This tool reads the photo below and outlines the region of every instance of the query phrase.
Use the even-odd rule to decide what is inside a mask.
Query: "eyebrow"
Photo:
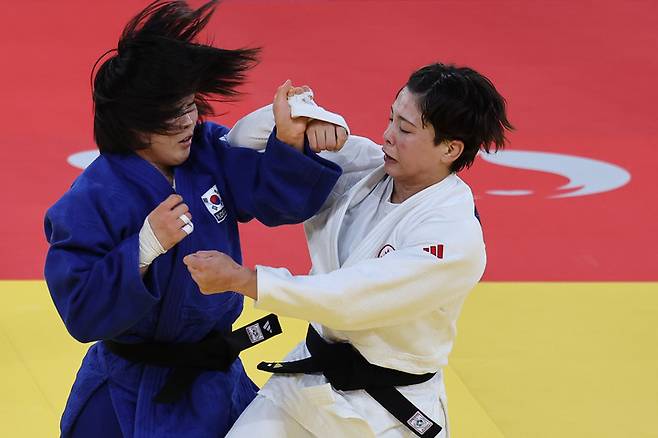
[[[417,128],[417,126],[413,123],[404,117],[398,114],[397,113],[397,117],[401,119],[405,122]],[[391,111],[392,115],[394,113],[393,108],[394,107],[391,107]]]

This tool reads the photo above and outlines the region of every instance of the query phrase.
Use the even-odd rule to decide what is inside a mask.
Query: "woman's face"
[[[151,133],[147,135],[147,142],[151,145],[146,149],[137,150],[136,153],[163,171],[168,172],[171,167],[180,165],[189,157],[193,133],[198,119],[198,113],[197,108],[194,102],[194,95],[187,97],[183,102],[183,113],[178,117],[170,121],[171,132],[167,135]]]
[[[384,140],[383,149],[385,156],[385,171],[399,183],[414,186],[428,186],[445,177],[445,165],[441,161],[441,157],[445,151],[441,145],[435,145],[434,140],[435,133],[431,124],[423,125],[421,118],[421,112],[418,106],[417,97],[405,87],[399,93],[391,108],[391,113],[388,126],[383,135]]]

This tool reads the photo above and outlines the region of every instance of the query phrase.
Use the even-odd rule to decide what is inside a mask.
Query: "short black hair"
[[[93,83],[92,90],[94,109],[94,139],[101,153],[125,153],[149,147],[142,134],[153,133],[168,134],[173,128],[167,123],[185,112],[183,99],[194,94],[200,118],[213,113],[209,102],[213,100],[229,100],[239,95],[235,88],[245,81],[245,72],[257,62],[259,48],[245,48],[229,50],[198,43],[194,40],[207,24],[214,12],[218,0],[209,1],[194,11],[185,1],[168,1],[156,0],[130,20],[123,31],[117,47],[99,58],[92,70]],[[94,76],[93,70],[108,54],[112,55],[104,60]]]
[[[490,80],[471,68],[435,63],[421,68],[412,73],[405,87],[417,97],[423,124],[431,124],[435,131],[435,145],[445,141],[456,140],[463,141],[464,149],[459,158],[452,163],[451,171],[456,172],[471,166],[480,148],[489,154],[492,144],[496,152],[506,144],[505,130],[510,131],[514,129],[506,117],[506,101],[498,92]]]

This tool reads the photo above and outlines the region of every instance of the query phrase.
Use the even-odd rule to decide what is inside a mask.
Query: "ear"
[[[151,138],[152,140],[151,135],[145,133],[140,131],[132,131],[135,132],[140,142],[144,144],[148,144],[150,148],[151,145],[152,147]]]
[[[442,163],[449,165],[458,159],[461,155],[464,149],[464,145],[462,141],[458,140],[451,140],[444,143],[444,152],[441,158]]]

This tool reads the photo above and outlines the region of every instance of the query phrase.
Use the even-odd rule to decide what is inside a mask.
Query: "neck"
[[[393,191],[391,197],[391,202],[397,204],[398,204],[403,202],[417,193],[441,181],[450,175],[452,172],[446,172],[438,176],[421,181],[412,181],[396,180],[394,177],[393,186]]]
[[[145,150],[136,150],[135,153],[155,167],[168,181],[170,185],[173,185],[173,167],[161,164],[154,162]]]
[[[173,178],[174,176],[172,167],[158,164],[157,164],[150,161],[148,162],[155,167],[168,181],[170,185],[173,185]]]

